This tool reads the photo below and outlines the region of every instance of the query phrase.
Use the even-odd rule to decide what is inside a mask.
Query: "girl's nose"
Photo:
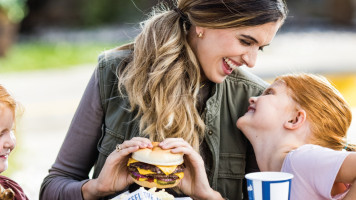
[[[250,105],[255,103],[257,99],[257,97],[250,97],[249,100]]]
[[[12,130],[9,135],[8,133],[5,144],[5,147],[10,149],[11,150],[15,148],[16,144],[16,138]]]

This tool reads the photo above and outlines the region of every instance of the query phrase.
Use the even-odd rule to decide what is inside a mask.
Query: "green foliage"
[[[84,25],[89,26],[94,26],[100,24],[107,24],[115,22],[130,23],[136,22],[140,21],[145,18],[145,16],[151,9],[151,7],[157,3],[157,0],[149,0],[151,1],[143,0],[120,0],[122,1],[114,0],[104,0],[100,1],[96,0],[87,0],[82,4],[80,12],[82,21]]]
[[[26,4],[26,0],[0,0],[0,11],[6,12],[8,19],[14,23],[18,23],[26,16],[27,10]]]
[[[112,48],[120,44],[99,44],[91,43],[93,44],[84,43],[80,44],[64,43],[55,43],[33,42],[25,42],[21,43],[18,43],[12,47],[8,53],[5,58],[0,58],[0,73],[19,71],[40,70],[44,69],[57,68],[67,68],[75,65],[90,64],[96,65],[98,55],[103,51]]]

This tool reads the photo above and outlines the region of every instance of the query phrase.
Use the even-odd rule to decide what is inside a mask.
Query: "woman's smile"
[[[224,57],[223,62],[223,70],[226,75],[230,75],[234,69],[236,69],[242,65],[242,64],[236,62],[226,57]]]

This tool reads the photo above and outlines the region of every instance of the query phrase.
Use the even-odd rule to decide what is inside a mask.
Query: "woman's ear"
[[[291,117],[293,118],[284,123],[284,127],[291,130],[296,129],[300,127],[304,124],[305,121],[307,116],[306,117],[306,113],[305,110],[301,109],[299,110],[294,114],[297,114]]]
[[[195,26],[195,29],[197,37],[201,37],[200,38],[204,35],[205,29],[205,28],[199,26]]]

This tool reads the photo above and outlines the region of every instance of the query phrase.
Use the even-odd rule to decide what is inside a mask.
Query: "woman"
[[[230,0],[226,1],[214,0],[179,0],[175,9],[156,10],[152,16],[144,22],[142,31],[132,43],[104,53],[99,57],[99,65],[89,83],[56,161],[42,184],[40,199],[86,199],[109,198],[128,189],[134,190],[128,177],[125,164],[128,154],[140,148],[151,147],[150,141],[163,141],[167,138],[183,138],[160,144],[164,148],[172,148],[186,153],[187,162],[192,164],[191,176],[186,176],[183,182],[192,183],[193,189],[181,183],[179,189],[186,195],[192,196],[198,200],[206,197],[238,199],[242,199],[243,179],[245,172],[253,169],[254,158],[248,142],[235,126],[236,119],[247,110],[247,101],[250,96],[259,95],[267,85],[264,81],[239,68],[242,64],[252,68],[256,62],[257,53],[270,43],[285,19],[287,10],[283,0]],[[88,174],[94,165],[93,179],[88,179]],[[196,152],[200,153],[204,159],[193,160],[199,156]],[[114,151],[118,143],[122,150]],[[136,138],[137,136],[146,137],[150,139]],[[124,169],[118,172],[117,167]]]
[[[8,158],[10,154],[16,145],[16,138],[14,134],[15,124],[15,116],[18,106],[17,102],[15,100],[4,87],[0,84],[0,173],[4,172],[8,167]],[[29,200],[25,194],[20,186],[14,181],[7,177],[0,175],[0,199]]]
[[[237,121],[237,125],[250,141],[254,148],[258,165],[262,171],[281,171],[291,173],[295,176],[292,181],[291,200],[298,200],[311,199],[315,200],[340,199],[356,199],[356,172],[354,168],[356,164],[356,152],[348,152],[355,150],[355,145],[347,144],[347,131],[351,123],[352,116],[351,109],[341,95],[324,77],[308,74],[291,74],[277,77],[274,83],[259,97],[251,97],[248,112]],[[349,151],[342,151],[344,149]]]

